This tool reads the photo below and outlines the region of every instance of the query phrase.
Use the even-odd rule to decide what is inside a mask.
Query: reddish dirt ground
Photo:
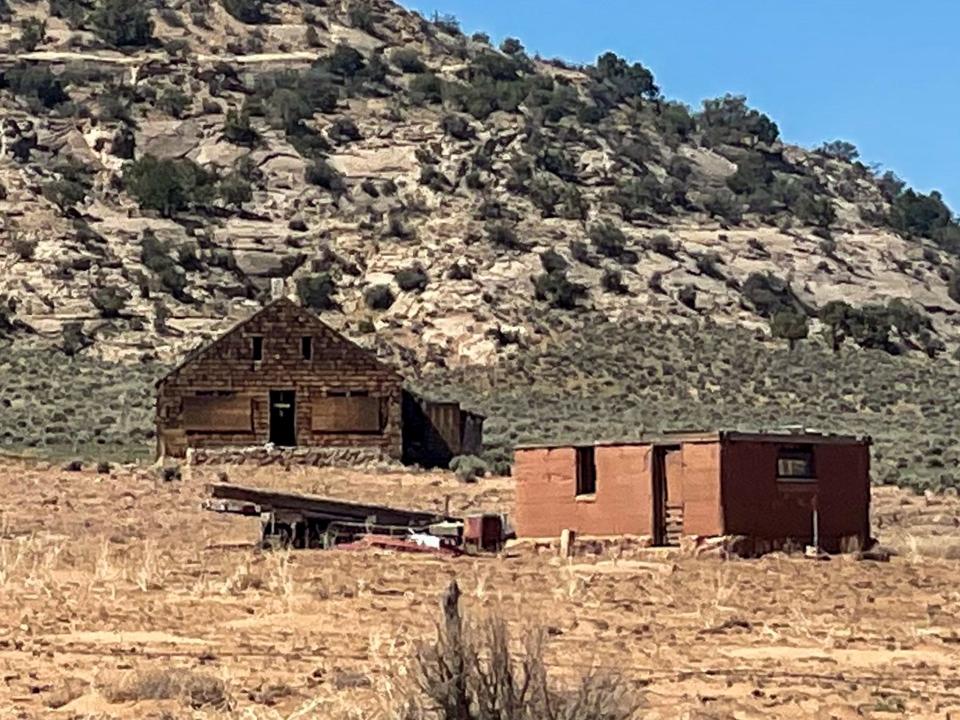
[[[889,488],[876,488],[874,520],[881,539],[901,552],[889,563],[860,562],[840,557],[823,563],[778,554],[751,561],[720,561],[610,548],[602,553],[561,560],[553,552],[516,548],[498,556],[450,558],[371,551],[262,552],[253,547],[258,534],[256,521],[200,511],[204,483],[217,480],[218,468],[190,468],[180,482],[162,483],[144,469],[122,469],[105,476],[9,462],[0,467],[3,510],[0,533],[0,718],[391,718],[398,712],[414,644],[432,634],[440,596],[452,578],[461,583],[464,608],[473,618],[500,612],[517,632],[538,624],[548,629],[547,664],[561,685],[590,667],[619,675],[639,699],[641,718],[846,718],[877,717],[960,718],[960,593],[957,589],[960,504],[955,497],[918,497]],[[510,479],[492,479],[465,486],[448,474],[380,474],[317,469],[224,468],[232,482],[419,508],[510,511],[513,494]],[[183,669],[191,678],[214,679],[216,690],[186,698],[156,699],[155,681],[171,668]]]

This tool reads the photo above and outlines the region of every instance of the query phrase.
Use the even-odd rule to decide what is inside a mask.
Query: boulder
[[[187,157],[197,149],[200,141],[200,130],[198,125],[195,121],[185,120],[178,120],[160,121],[154,120],[142,124],[136,136],[136,144],[144,155],[148,154],[163,159],[174,159]]]

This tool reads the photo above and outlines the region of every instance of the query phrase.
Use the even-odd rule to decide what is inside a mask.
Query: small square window
[[[816,480],[813,447],[807,447],[786,447],[779,450],[777,461],[777,477],[781,480]]]
[[[301,337],[301,350],[302,358],[307,361],[312,360],[312,337],[308,336]]]
[[[596,475],[595,452],[594,447],[582,447],[576,449],[576,496],[593,495],[596,493]]]
[[[253,361],[261,361],[263,358],[263,338],[259,336],[254,336],[252,339],[252,357]]]

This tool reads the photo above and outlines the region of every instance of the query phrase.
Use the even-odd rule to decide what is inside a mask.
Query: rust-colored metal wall
[[[813,532],[812,509],[815,495],[819,514],[820,546],[829,551],[838,551],[845,538],[855,537],[863,544],[869,539],[870,469],[870,451],[868,442],[839,443],[835,442],[811,443],[817,480],[813,482],[791,482],[777,479],[777,459],[779,450],[794,443],[785,442],[725,440],[722,451],[723,473],[723,491],[722,504],[726,534],[741,535],[767,540],[794,539],[802,543],[810,543]]]
[[[267,443],[270,432],[270,390],[292,390],[296,392],[295,422],[297,446],[373,447],[397,459],[402,455],[401,408],[402,377],[377,359],[325,325],[310,312],[285,298],[273,303],[192,356],[158,384],[157,405],[158,453],[182,456],[188,447],[244,446]],[[382,405],[382,425],[379,432],[331,432],[313,420],[314,399],[336,397],[344,393],[361,393]],[[213,422],[207,432],[185,422],[184,399],[212,394],[225,394],[238,402],[249,403],[251,420],[244,430],[220,428]],[[263,337],[262,361],[255,361],[252,356],[252,337]],[[304,360],[301,344],[302,337],[312,337],[312,357]]]

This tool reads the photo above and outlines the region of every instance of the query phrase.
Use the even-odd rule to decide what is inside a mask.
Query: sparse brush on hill
[[[153,22],[150,18],[148,7],[138,0],[98,0],[95,8],[88,18],[98,36],[109,45],[120,47],[145,46],[153,39]]]
[[[128,165],[125,170],[123,178],[128,190],[138,201],[142,208],[159,212],[162,216],[169,217],[180,211],[193,207],[201,207],[213,199],[215,192],[215,176],[192,161],[160,159],[147,155]]]
[[[333,296],[336,292],[336,286],[333,278],[330,273],[324,272],[299,278],[297,286],[299,295],[302,302],[309,307],[317,311],[335,310],[339,306]]]
[[[796,341],[793,351],[783,342],[758,343],[751,332],[704,321],[695,324],[615,322],[584,318],[583,331],[563,332],[547,349],[526,351],[494,370],[478,368],[429,372],[417,380],[418,385],[469,401],[490,418],[484,430],[489,452],[521,442],[577,442],[598,438],[635,438],[643,434],[672,429],[719,429],[771,430],[797,424],[814,429],[871,435],[875,439],[873,476],[875,481],[917,488],[941,488],[953,485],[960,458],[952,438],[960,426],[941,399],[960,392],[960,368],[953,362],[928,360],[924,353],[893,355],[878,349],[860,350],[845,344],[832,354],[828,339],[808,324],[809,339]],[[928,447],[945,454],[945,465],[929,463]]]
[[[82,358],[92,355],[175,359],[205,334],[205,321],[222,318],[252,299],[267,297],[270,279],[282,277],[336,326],[369,329],[377,315],[377,345],[412,373],[464,359],[491,366],[520,353],[516,346],[487,342],[505,325],[520,325],[534,347],[564,342],[611,318],[690,320],[751,328],[743,353],[788,354],[798,364],[822,343],[870,374],[892,357],[948,367],[960,342],[954,315],[960,300],[960,226],[940,194],[916,192],[890,171],[872,171],[842,139],[809,151],[783,143],[776,122],[737,95],[708,99],[696,110],[671,100],[644,63],[608,52],[583,67],[536,58],[514,37],[495,47],[481,34],[468,39],[452,18],[426,19],[388,2],[300,2],[278,5],[257,0],[204,0],[160,7],[128,0],[50,0],[48,23],[29,3],[8,3],[11,39],[46,51],[79,53],[55,61],[10,59],[0,73],[0,108],[9,163],[0,167],[4,209],[14,237],[29,237],[29,243],[0,243],[0,259],[10,255],[7,295],[18,305],[14,343],[74,312],[79,298],[92,319],[51,334],[48,344]],[[642,399],[653,417],[661,395],[702,393],[701,377],[690,374],[683,385],[663,384]],[[887,402],[912,402],[913,394],[894,380]],[[725,397],[754,392],[762,379],[739,377],[746,389],[725,388]],[[181,334],[174,320],[189,302],[193,332]],[[460,327],[456,333],[409,333],[411,326]],[[674,360],[663,356],[663,378],[672,378]],[[491,428],[515,426],[514,419],[494,418]],[[702,349],[683,345],[672,352],[702,354]],[[847,306],[832,305],[841,286]]]

